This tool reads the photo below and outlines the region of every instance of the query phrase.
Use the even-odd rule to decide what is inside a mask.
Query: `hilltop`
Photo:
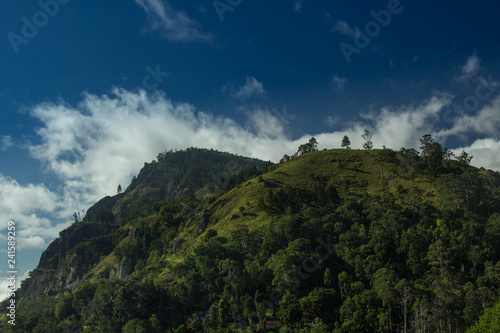
[[[471,167],[466,159],[447,159],[445,150],[429,142],[431,149],[420,153],[413,150],[315,150],[303,151],[277,165],[230,154],[197,149],[159,154],[157,160],[145,166],[124,192],[101,200],[88,210],[84,221],[77,221],[50,244],[30,278],[24,282],[19,293],[19,331],[36,331],[157,332],[184,332],[258,330],[268,320],[279,320],[285,333],[299,328],[305,332],[333,332],[401,331],[406,325],[413,330],[444,331],[450,329],[463,332],[474,323],[484,311],[499,299],[500,275],[500,175],[496,172]]]

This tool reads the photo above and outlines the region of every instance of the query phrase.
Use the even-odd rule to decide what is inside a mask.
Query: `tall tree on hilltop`
[[[427,167],[431,173],[441,164],[444,157],[445,152],[442,146],[437,142],[433,141],[431,134],[425,134],[420,140],[422,146],[420,147],[421,151],[421,157],[423,162]]]
[[[294,156],[302,155],[303,154],[318,151],[317,146],[318,146],[318,142],[317,141],[313,136],[309,141],[308,143],[300,145],[297,152],[296,152]]]
[[[346,134],[342,141],[342,145],[340,146],[345,147],[347,148],[345,149],[350,149],[351,142],[350,141]]]

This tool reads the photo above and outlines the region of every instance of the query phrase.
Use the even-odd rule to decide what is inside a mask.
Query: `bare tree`
[[[363,134],[361,135],[362,137],[365,141],[364,145],[363,143],[363,148],[369,150],[373,148],[373,144],[371,140],[372,138],[372,133],[369,132],[369,130],[365,129]]]

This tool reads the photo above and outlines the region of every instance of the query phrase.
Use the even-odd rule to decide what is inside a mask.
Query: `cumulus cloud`
[[[174,103],[165,97],[162,93],[148,94],[144,92],[134,93],[119,89],[115,89],[112,96],[98,96],[87,94],[82,102],[74,108],[63,103],[55,104],[42,104],[33,109],[32,115],[45,125],[37,131],[42,143],[30,148],[32,156],[41,161],[64,182],[66,201],[72,202],[74,206],[79,202],[89,203],[107,194],[113,194],[119,184],[128,184],[134,174],[138,172],[145,161],[151,161],[160,152],[170,148],[183,149],[191,146],[198,147],[209,147],[254,157],[277,160],[283,148],[293,149],[295,143],[290,142],[283,133],[283,127],[274,115],[266,110],[253,110],[249,114],[249,123],[244,127],[227,118],[218,117],[196,110],[194,106],[186,103]],[[273,140],[283,144],[276,148]]]
[[[335,116],[327,116],[325,119],[326,124],[330,127],[333,127],[339,125],[341,120],[339,116],[337,115],[333,115]]]
[[[10,178],[0,174],[0,220],[1,232],[0,245],[4,246],[7,238],[4,233],[7,229],[7,222],[13,220],[16,224],[16,250],[42,249],[46,247],[46,240],[51,240],[57,237],[59,231],[70,223],[59,222],[59,224],[49,217],[57,218],[60,217],[68,221],[71,216],[63,202],[64,198],[59,196],[59,194],[52,191],[42,184],[21,184]]]
[[[29,236],[27,237],[20,238],[19,237],[18,242],[17,250],[22,250],[25,248],[39,249],[44,250],[47,246],[47,245],[44,238],[40,236]]]
[[[344,92],[344,88],[347,83],[349,82],[347,78],[337,75],[331,77],[331,82],[333,86],[333,91],[336,93],[340,93]]]
[[[460,75],[455,79],[461,83],[465,83],[478,75],[480,70],[480,63],[481,61],[477,54],[475,53],[467,59],[466,63],[462,66],[460,70]]]
[[[337,21],[334,29],[333,30],[333,31],[337,31],[349,37],[353,37],[357,36],[358,33],[347,23],[344,21],[341,20]]]
[[[474,55],[470,56],[465,64],[462,69],[462,74],[467,75],[472,75],[476,74],[479,70],[480,66],[480,60],[475,53]]]
[[[175,10],[171,5],[168,0],[134,0],[136,4],[143,8],[147,15],[150,26],[149,25],[150,30],[154,31],[156,30],[161,32],[165,38],[171,41],[199,41],[208,42],[212,40],[212,34],[205,32],[203,32],[200,24],[191,18],[184,12]]]
[[[486,105],[474,114],[464,114],[455,118],[453,121],[453,125],[451,128],[440,131],[439,135],[444,137],[451,136],[458,136],[464,139],[470,134],[483,135],[498,138],[498,133],[500,133],[500,96],[497,96],[490,104]]]
[[[30,184],[22,186],[15,180],[0,175],[0,209],[4,212],[12,214],[30,214],[37,211],[40,211],[48,213],[54,212],[57,207],[56,200],[57,196],[46,188],[44,185],[36,185]]]
[[[14,144],[11,136],[9,135],[3,135],[0,139],[0,151],[5,151],[12,147]]]
[[[255,77],[249,76],[246,79],[246,83],[242,86],[238,88],[233,87],[231,84],[225,85],[222,90],[225,91],[232,91],[232,97],[238,99],[245,100],[251,97],[261,96],[265,94],[266,92],[263,86],[263,83],[258,81]]]
[[[376,129],[375,136],[388,147],[395,149],[399,149],[402,147],[415,147],[419,145],[419,140],[423,134],[435,132],[432,129],[439,120],[440,112],[446,107],[451,104],[451,96],[447,95],[441,95],[429,98],[416,106],[412,105],[400,107],[393,109],[385,107],[374,117],[374,122],[373,127]]]
[[[373,128],[372,132],[373,136],[372,140],[375,148],[382,148],[383,145],[394,150],[398,150],[403,147],[409,147],[418,148],[419,144],[419,140],[424,134],[433,132],[432,128],[438,122],[440,112],[451,103],[451,98],[445,94],[427,99],[418,105],[412,105],[396,107],[385,107],[365,115],[366,122],[353,122],[345,126],[342,130],[331,133],[322,133],[314,135],[322,148],[340,148],[341,142],[344,135],[348,136],[351,142],[351,147],[361,147],[364,142],[361,136],[365,128]],[[339,120],[334,117],[333,119],[327,119],[327,123]]]
[[[469,155],[473,156],[471,164],[477,167],[483,167],[487,169],[492,169],[498,171],[500,170],[500,141],[495,139],[489,138],[484,139],[478,139],[474,141],[471,145],[451,150],[458,156],[462,151],[466,151]]]

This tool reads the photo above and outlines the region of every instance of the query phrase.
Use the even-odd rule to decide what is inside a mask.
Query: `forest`
[[[78,220],[49,245],[36,268],[18,291],[17,332],[258,332],[262,331],[289,332],[500,332],[500,173],[470,166],[472,157],[464,153],[455,157],[429,135],[423,135],[420,150],[402,148],[398,151],[387,149],[335,149],[318,151],[314,138],[277,164],[210,150],[196,148],[160,153],[156,161],[148,162],[123,193],[101,200],[88,210],[85,219]],[[0,328],[2,332],[15,331],[7,323],[7,299],[1,306]]]

